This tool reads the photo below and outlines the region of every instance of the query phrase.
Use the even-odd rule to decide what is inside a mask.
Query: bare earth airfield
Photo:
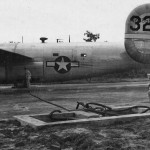
[[[121,122],[106,126],[100,126],[96,123],[88,124],[79,124],[47,127],[40,130],[35,130],[28,126],[22,127],[18,121],[13,121],[13,116],[18,115],[29,114],[50,113],[51,111],[61,109],[46,103],[30,95],[28,90],[24,89],[12,89],[11,86],[5,86],[0,88],[0,119],[1,117],[0,126],[0,149],[5,150],[22,150],[37,149],[41,150],[54,149],[65,149],[67,150],[80,149],[78,150],[87,149],[91,150],[100,149],[149,149],[150,145],[149,138],[150,138],[149,119],[136,119],[125,123]],[[106,83],[98,83],[64,84],[38,85],[32,85],[30,89],[31,93],[43,99],[54,103],[62,106],[68,109],[76,109],[77,101],[86,103],[89,102],[95,102],[103,104],[110,106],[122,106],[141,105],[148,106],[150,105],[147,94],[147,90],[148,80],[132,82]]]
[[[91,102],[95,102],[100,103],[111,106],[128,106],[144,103],[142,105],[149,104],[147,93],[147,88],[148,82],[123,82],[121,83],[96,83],[74,84],[62,84],[40,85],[32,85],[30,89],[30,92],[35,95],[43,99],[54,103],[62,106],[66,108],[71,110],[76,108],[77,102],[82,102],[86,103]],[[0,117],[1,119],[8,118],[12,118],[12,116],[16,115],[36,113],[44,113],[48,112],[49,113],[54,110],[57,109],[61,109],[46,103],[36,98],[31,96],[28,89],[12,89],[11,86],[3,86],[5,87],[1,87],[0,92],[1,92],[0,97],[1,101],[0,102]]]
[[[147,70],[145,74],[141,69],[149,69],[150,60],[150,56],[149,52],[150,48],[150,4],[145,4],[135,8],[128,16],[125,26],[125,40],[123,45],[107,42],[95,44],[82,43],[73,45],[73,43],[61,45],[57,44],[43,43],[36,45],[20,43],[2,44],[0,49],[4,62],[5,69],[3,69],[3,78],[12,81],[24,79],[24,70],[29,69],[32,73],[32,79],[42,79],[43,76],[45,82],[52,81],[63,81],[66,79],[77,79],[98,76],[103,73],[111,71],[115,72],[119,71],[123,77],[123,70],[138,69],[143,73],[144,80],[132,78],[127,82],[116,82],[114,75],[115,82],[109,82],[105,83],[94,81],[90,83],[80,82],[71,82],[69,83],[44,85],[44,84],[33,85],[28,89],[21,88],[19,89],[11,88],[11,86],[0,86],[0,150],[150,150],[150,101],[148,98],[148,86],[149,82],[146,76],[150,71]],[[73,114],[65,120],[58,121],[59,116],[70,115],[68,111],[65,115],[64,110],[74,110],[78,107],[77,102],[85,106],[83,111],[69,111]],[[101,104],[104,108],[97,107],[93,110],[102,111],[98,114],[91,112],[86,112],[86,110],[90,111],[93,109],[88,105],[82,104],[91,102]],[[39,128],[35,128],[31,122],[44,123],[50,122],[43,121],[45,116],[50,120],[51,125]],[[115,112],[115,117],[112,109],[121,109],[126,107],[126,111],[131,110],[130,106],[134,106],[131,114],[127,113],[123,114],[121,110]],[[136,106],[148,108],[140,113]],[[138,71],[131,70],[134,76],[139,75]],[[47,112],[47,116],[39,115],[34,116],[33,114],[41,114]],[[93,113],[95,118],[88,117]],[[12,116],[25,115],[18,118]],[[37,122],[37,117],[42,118]],[[111,113],[107,116],[103,113]],[[14,61],[17,57],[20,60]],[[113,108],[121,106],[123,108]],[[132,74],[124,73],[130,76]],[[4,59],[10,57],[10,59]]]

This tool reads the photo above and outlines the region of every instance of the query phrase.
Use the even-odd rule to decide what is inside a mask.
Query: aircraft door
[[[78,50],[74,49],[72,51],[72,61],[77,61],[77,51]]]
[[[87,79],[90,78],[91,78],[92,70],[92,49],[89,45],[89,47],[85,47],[79,51],[79,59],[81,71],[80,71],[83,75],[84,73],[84,75]]]
[[[92,70],[92,59],[91,55],[92,55],[91,47],[78,46],[73,49],[75,50],[72,50],[72,74],[73,74],[76,76],[73,78],[78,77],[76,78],[82,77],[89,78],[91,74]]]

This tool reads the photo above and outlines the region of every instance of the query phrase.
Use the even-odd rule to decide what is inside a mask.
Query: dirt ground
[[[3,150],[53,150],[57,149],[70,150],[142,150],[146,150],[150,149],[150,130],[149,126],[150,122],[150,119],[138,119],[131,122],[124,123],[120,122],[116,122],[115,124],[108,126],[100,126],[96,124],[82,125],[75,125],[59,127],[47,128],[40,130],[34,130],[30,127],[26,126],[27,127],[22,127],[18,122],[14,121],[1,122],[0,125],[1,130],[0,131],[0,149]]]
[[[111,106],[132,105],[141,104],[145,105],[150,104],[147,102],[149,102],[147,94],[147,82],[123,82],[119,83],[101,83],[79,84],[64,84],[42,85],[33,85],[30,90],[31,93],[43,99],[54,103],[60,105],[69,109],[75,109],[77,104],[77,101],[86,103],[89,102],[95,102],[100,103]],[[11,117],[15,115],[28,114],[49,113],[52,111],[59,108],[46,103],[30,95],[29,90],[23,89],[13,89],[10,87],[0,87],[0,119],[13,118]]]
[[[97,124],[92,123],[87,125],[70,125],[50,127],[44,128],[40,130],[35,130],[28,126],[25,127],[21,126],[19,122],[11,120],[0,120],[0,149],[5,150],[47,150],[51,149],[80,150],[106,150],[118,150],[123,149],[125,150],[150,149],[150,130],[149,126],[150,122],[150,119],[144,119],[140,118],[126,123],[120,122],[115,122],[114,124],[107,126],[101,126]],[[37,86],[33,85],[30,90],[32,94],[34,94],[45,100],[58,104],[69,109],[75,109],[77,101],[84,102],[96,102],[104,104],[110,106],[122,106],[141,105],[150,106],[147,94],[147,82],[123,82],[121,83],[107,83],[99,84],[101,83],[81,84],[57,84],[45,86],[46,85]],[[59,109],[54,106],[48,104],[44,102],[40,101],[36,98],[31,96],[28,90],[22,89],[19,90],[8,87],[0,87],[0,119],[12,119],[12,116],[16,115],[25,114],[34,114],[51,112],[52,110]]]

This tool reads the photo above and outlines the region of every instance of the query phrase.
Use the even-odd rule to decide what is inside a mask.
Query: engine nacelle
[[[135,8],[129,15],[126,21],[125,34],[125,47],[127,52],[131,58],[138,62],[146,64],[150,64],[150,4],[145,4]]]

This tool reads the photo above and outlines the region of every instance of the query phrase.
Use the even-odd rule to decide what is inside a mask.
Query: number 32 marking
[[[143,31],[150,31],[150,16],[146,16],[141,20],[142,19],[138,16],[133,16],[130,18],[130,22],[131,21],[135,24],[131,26],[130,25],[130,29],[134,31],[138,31],[139,30],[141,25],[140,24],[142,20],[143,24]],[[149,29],[148,27],[149,25]]]

